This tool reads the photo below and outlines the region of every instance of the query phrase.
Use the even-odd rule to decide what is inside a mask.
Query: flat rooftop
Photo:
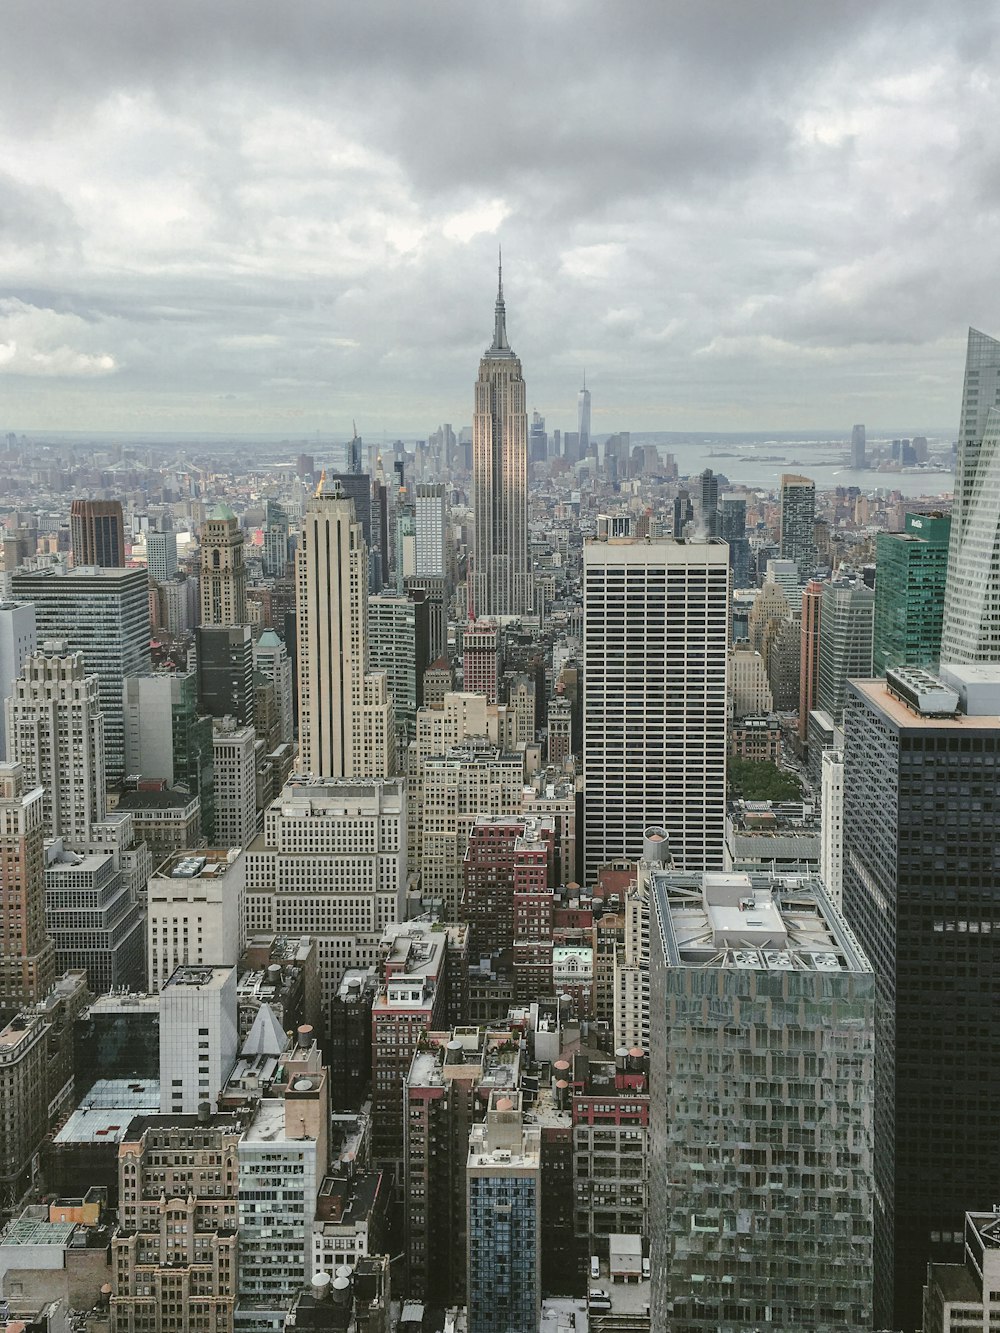
[[[923,716],[889,691],[884,680],[880,679],[865,680],[853,679],[848,682],[848,690],[855,690],[866,703],[870,704],[901,730],[909,729],[968,732],[1000,729],[1000,716],[959,713],[953,716]]]
[[[723,874],[653,870],[652,888],[667,966],[755,970],[871,973],[871,966],[846,923],[827,898],[819,877],[750,872]]]
[[[171,856],[155,870],[153,879],[187,880],[194,879],[210,880],[223,878],[240,857],[240,848],[222,848],[180,852]]]
[[[114,1080],[98,1080],[85,1095],[80,1104],[56,1134],[54,1140],[56,1145],[81,1144],[117,1144],[123,1141],[129,1125],[137,1114],[158,1112],[160,1100],[159,1080]]]
[[[164,990],[184,988],[199,989],[221,989],[235,969],[231,966],[193,965],[183,965],[176,968],[164,985]]]

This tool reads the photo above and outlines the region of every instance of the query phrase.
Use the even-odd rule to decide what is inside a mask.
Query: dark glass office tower
[[[887,680],[851,681],[846,692],[843,911],[875,969],[880,1007],[876,1054],[875,1141],[875,1328],[913,1329],[920,1326],[921,1289],[928,1261],[960,1261],[964,1211],[989,1208],[995,1201],[1000,1180],[1000,1026],[996,1018],[1000,941],[1000,667],[942,668],[949,690],[925,672],[910,668],[890,669]]]

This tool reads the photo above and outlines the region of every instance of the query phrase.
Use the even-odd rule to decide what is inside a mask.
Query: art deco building
[[[940,659],[945,662],[974,663],[1000,660],[1000,342],[970,327],[957,457]]]
[[[300,766],[303,773],[322,778],[380,778],[395,773],[396,753],[393,707],[384,672],[369,672],[367,604],[369,583],[367,546],[352,502],[337,485],[328,493],[323,478],[307,506],[297,558],[297,606]]]
[[[473,573],[475,614],[490,616],[515,616],[532,614],[533,602],[527,535],[527,433],[526,392],[520,361],[507,342],[501,272],[495,311],[494,340],[482,357],[476,386],[473,426],[473,482],[475,534],[475,556]]]
[[[82,652],[67,654],[65,643],[49,641],[41,652],[29,657],[6,705],[8,743],[12,760],[22,765],[30,786],[43,786],[46,835],[86,843],[93,822],[103,820],[106,812],[104,741],[104,718],[100,709],[98,676],[86,674]]]
[[[200,586],[201,594],[201,623],[207,626],[234,626],[247,623],[246,594],[246,574],[243,555],[243,536],[235,513],[223,504],[214,509],[205,522],[201,536],[202,553]]]

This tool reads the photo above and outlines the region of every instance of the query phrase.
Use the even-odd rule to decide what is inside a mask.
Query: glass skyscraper
[[[845,714],[843,912],[876,970],[879,1004],[875,1114],[875,1328],[919,1327],[921,1287],[929,1260],[956,1263],[961,1257],[963,1214],[995,1203],[999,1160],[996,1108],[1000,1102],[1000,1031],[996,1016],[1000,923],[1000,667],[941,668],[948,689],[915,668],[890,671],[887,681],[851,681]]]
[[[905,665],[936,667],[940,658],[941,636],[951,518],[941,514],[907,514],[903,533],[879,533],[877,540],[873,646],[873,672],[883,676],[887,667]]]
[[[959,432],[942,637],[942,661],[963,663],[1000,661],[1000,342],[974,329],[969,330],[961,423]]]
[[[875,1034],[875,977],[867,960],[818,879],[757,874],[683,873],[653,868],[651,879],[650,966],[650,1151],[651,1327],[681,1333],[747,1333],[767,1327],[834,1333],[872,1327],[872,1106]]]
[[[815,513],[815,482],[809,478],[793,474],[783,474],[781,479],[780,542],[780,554],[783,559],[795,560],[801,582],[813,574],[817,556],[814,533]]]

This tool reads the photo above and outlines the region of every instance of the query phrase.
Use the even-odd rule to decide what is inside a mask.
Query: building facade
[[[119,500],[104,501],[77,499],[72,501],[70,517],[71,546],[74,566],[95,566],[105,568],[125,567],[124,527],[122,506]]]
[[[246,922],[248,932],[308,936],[317,939],[324,1011],[332,1004],[345,969],[371,967],[376,961],[379,942],[386,926],[402,919],[406,879],[406,807],[403,783],[399,780],[333,781],[294,779],[265,811],[263,832],[255,837],[247,850]]]
[[[4,706],[28,657],[35,652],[37,642],[34,607],[30,602],[0,601],[0,761],[9,757],[6,746],[6,711]]]
[[[662,538],[654,540],[589,541],[584,545],[584,873],[590,882],[602,866],[623,857],[638,859],[645,831],[651,824],[666,828],[678,864],[722,869],[724,846],[729,597],[728,552],[723,542],[696,543]]]
[[[12,1010],[45,998],[55,981],[55,952],[46,930],[44,884],[44,841],[45,833],[43,788],[29,785],[22,766],[3,762],[0,766],[0,1010]]]
[[[962,663],[1000,661],[1000,341],[969,328],[961,420],[959,429],[942,635],[942,661]]]
[[[816,709],[828,714],[838,727],[843,721],[848,679],[866,678],[871,675],[875,593],[863,583],[836,582],[824,584],[820,616]]]
[[[814,533],[815,513],[815,482],[809,478],[793,474],[783,474],[781,479],[780,542],[781,558],[795,561],[801,583],[812,574],[817,555]]]
[[[65,653],[65,643],[45,643],[44,650],[29,657],[6,705],[7,731],[12,760],[21,764],[31,785],[43,786],[46,836],[86,843],[93,823],[104,819],[106,812],[106,776],[104,730],[97,675],[86,675],[82,652]]]
[[[995,850],[1000,814],[1000,673],[996,667],[952,668],[941,682],[913,668],[890,669],[885,681],[854,681],[849,685],[844,734],[844,912],[876,969],[882,1016],[876,1071],[876,1200],[875,1216],[876,1326],[913,1327],[919,1320],[919,1295],[927,1261],[954,1262],[960,1259],[965,1210],[991,1207],[993,1186],[982,1165],[994,1148],[993,1120],[1000,1070],[995,1054],[993,1002],[996,933],[1000,928],[1000,871]]]
[[[369,672],[367,606],[369,580],[367,546],[351,500],[339,492],[325,493],[322,481],[307,506],[297,558],[297,639],[300,766],[304,773],[320,778],[388,778],[395,770],[395,731],[392,705],[385,673]]]
[[[237,518],[228,506],[218,505],[204,522],[201,534],[201,572],[200,576],[201,624],[208,626],[235,626],[247,623],[246,580],[243,547],[243,535]]]
[[[38,641],[65,641],[70,652],[83,652],[85,673],[98,676],[100,705],[104,719],[106,772],[108,783],[119,782],[125,773],[123,684],[126,677],[150,673],[150,623],[147,574],[144,569],[80,567],[65,571],[50,568],[18,573],[11,578],[15,596],[34,602]]]
[[[907,513],[903,533],[879,533],[876,542],[877,577],[875,590],[872,669],[875,675],[883,675],[888,667],[911,665],[936,670],[940,657],[951,518],[941,514],[917,514]]]
[[[830,1333],[872,1326],[872,1116],[875,1032],[875,979],[870,965],[817,881],[744,874],[653,872],[651,891],[650,1206],[652,1327],[742,1333],[763,1326]]]

